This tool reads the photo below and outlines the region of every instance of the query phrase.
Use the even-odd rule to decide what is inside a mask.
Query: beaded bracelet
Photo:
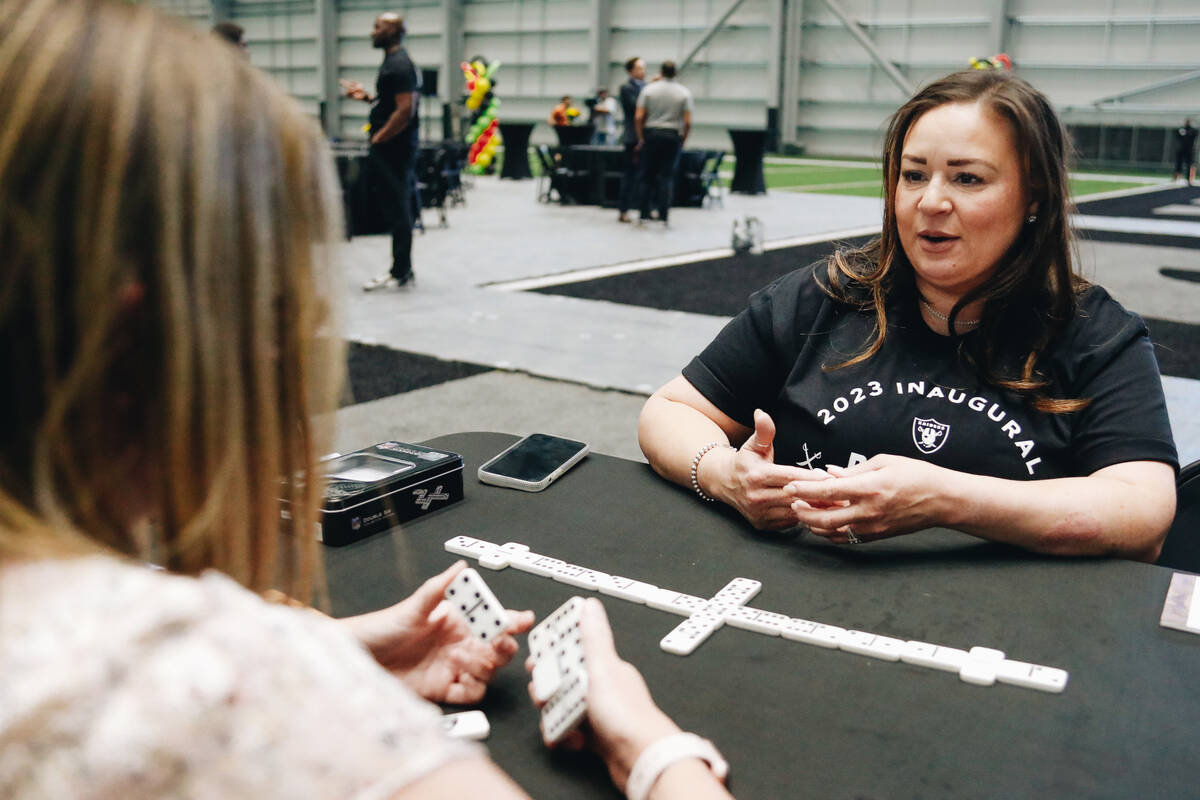
[[[698,482],[698,466],[702,458],[711,450],[721,445],[722,443],[714,441],[701,448],[692,460],[690,468],[690,474],[691,486],[699,497],[706,502],[715,502],[715,498],[708,495],[702,490]]]

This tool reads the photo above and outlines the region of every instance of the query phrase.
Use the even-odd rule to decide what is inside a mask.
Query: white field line
[[[547,275],[521,279],[482,284],[483,288],[496,291],[524,291],[673,266],[734,256],[733,248],[715,248],[707,250],[639,260],[604,266],[573,270]],[[764,242],[764,250],[773,250],[826,241],[831,241],[875,234],[879,232],[880,225],[824,232]]]

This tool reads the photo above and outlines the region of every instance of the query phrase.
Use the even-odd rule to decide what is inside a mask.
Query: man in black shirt
[[[627,211],[635,205],[635,195],[638,184],[637,175],[637,148],[638,138],[634,123],[637,99],[644,85],[645,61],[636,56],[629,59],[624,65],[630,79],[620,87],[619,98],[624,115],[624,130],[621,141],[624,148],[623,161],[623,170],[619,191],[619,222],[631,222]]]
[[[349,97],[373,103],[369,116],[370,160],[381,179],[388,213],[392,220],[392,266],[390,273],[379,276],[364,285],[364,291],[402,287],[414,279],[411,260],[414,191],[413,167],[419,144],[418,114],[420,75],[402,44],[406,29],[401,15],[389,12],[377,16],[372,32],[372,45],[386,52],[377,77],[375,97],[371,97],[360,83],[342,80],[341,84]]]
[[[1192,126],[1192,119],[1186,119],[1184,125],[1176,130],[1176,145],[1175,168],[1173,180],[1178,180],[1182,174],[1186,174],[1188,186],[1191,186],[1195,179],[1195,169],[1194,153],[1198,130]]]

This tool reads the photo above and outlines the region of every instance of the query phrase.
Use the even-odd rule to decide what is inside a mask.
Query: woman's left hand
[[[472,704],[482,699],[493,673],[511,660],[520,647],[512,635],[527,632],[535,619],[532,611],[508,611],[510,625],[506,633],[490,642],[481,641],[471,632],[465,620],[443,598],[446,588],[466,566],[460,561],[438,575],[427,580],[410,597],[388,608],[343,620],[383,667],[401,679],[413,690],[430,701],[454,704]]]
[[[953,472],[919,460],[893,455],[879,455],[851,468],[827,467],[831,480],[793,483],[788,486],[798,499],[791,506],[798,519],[817,535],[839,544],[858,544],[909,533],[942,524],[944,494],[941,490]]]

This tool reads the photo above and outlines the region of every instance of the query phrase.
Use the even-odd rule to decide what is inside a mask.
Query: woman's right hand
[[[797,495],[790,485],[794,481],[826,480],[829,476],[823,469],[810,470],[774,463],[774,441],[776,430],[773,419],[760,409],[754,411],[754,430],[739,449],[719,448],[705,455],[697,467],[697,478],[706,493],[734,507],[756,528],[762,530],[782,530],[800,524],[793,507]]]

